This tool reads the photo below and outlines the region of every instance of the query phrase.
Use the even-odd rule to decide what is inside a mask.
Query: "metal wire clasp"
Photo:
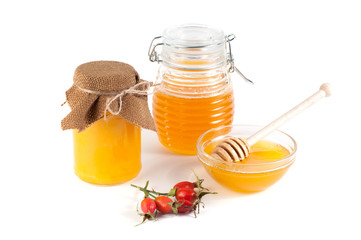
[[[226,42],[226,47],[228,51],[227,54],[227,64],[229,64],[230,65],[229,70],[230,73],[232,73],[235,71],[245,80],[249,83],[254,84],[253,81],[252,81],[246,77],[245,76],[245,75],[241,73],[239,69],[234,65],[234,59],[232,54],[231,45],[230,41],[234,40],[235,36],[234,34],[230,34],[225,36]]]
[[[158,46],[165,45],[163,44],[165,43],[161,42],[154,44],[155,41],[162,38],[162,36],[158,36],[152,39],[148,52],[149,60],[152,62],[162,62],[162,61],[159,57],[159,55],[156,50],[157,45]]]
[[[234,64],[234,60],[231,47],[231,41],[234,40],[235,36],[234,34],[230,34],[225,36],[226,47],[227,53],[227,64],[229,64],[229,72],[232,73],[236,71],[241,77],[249,83],[254,84],[254,83],[243,74],[240,71]],[[161,58],[160,60],[160,55],[156,50],[157,47],[165,44],[162,42],[156,42],[160,40],[159,39],[163,38],[163,36],[158,36],[154,38],[153,39],[149,47],[148,52],[149,60],[152,62],[162,62]]]

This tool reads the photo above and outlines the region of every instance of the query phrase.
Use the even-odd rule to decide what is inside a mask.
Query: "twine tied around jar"
[[[104,92],[94,91],[87,89],[82,88],[78,86],[79,89],[83,91],[91,94],[102,95],[113,96],[106,99],[106,106],[104,110],[104,120],[106,120],[107,112],[111,113],[113,115],[117,115],[121,112],[123,99],[122,101],[122,98],[127,94],[134,94],[147,96],[153,94],[148,92],[150,88],[151,87],[159,85],[160,84],[154,84],[151,82],[141,82],[127,89],[122,90],[117,92]],[[110,106],[116,100],[120,101],[119,102],[119,106],[117,110],[113,111]],[[140,90],[137,88],[144,86],[145,86],[145,90]]]
[[[154,122],[148,107],[147,96],[152,93],[148,92],[151,86],[155,86],[153,83],[140,79],[138,74],[132,66],[124,63],[113,61],[96,61],[80,65],[75,71],[74,78],[74,84],[66,93],[66,103],[70,104],[71,112],[61,121],[61,126],[63,130],[70,129],[77,129],[81,132],[95,122],[103,117],[106,120],[108,113],[119,116],[131,123],[140,127],[156,131]]]

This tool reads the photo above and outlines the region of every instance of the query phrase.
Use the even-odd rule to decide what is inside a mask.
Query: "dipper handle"
[[[282,125],[318,101],[324,97],[328,97],[331,95],[332,91],[332,87],[330,83],[325,83],[321,85],[319,90],[311,96],[306,99],[302,102],[284,114],[266,126],[251,136],[247,138],[247,142],[249,146],[251,146],[257,142],[265,137],[273,131],[277,129]]]

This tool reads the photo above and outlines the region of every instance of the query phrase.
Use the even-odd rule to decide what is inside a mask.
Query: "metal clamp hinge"
[[[161,39],[162,37],[163,36],[158,36],[152,39],[148,52],[149,60],[152,62],[162,62],[162,61],[159,57],[159,55],[157,51],[156,52],[156,47],[158,46],[165,45],[163,44],[165,43],[161,42],[154,44],[155,40]]]
[[[225,36],[226,42],[226,47],[228,51],[227,54],[227,64],[229,64],[230,65],[229,70],[230,73],[232,73],[235,71],[245,80],[249,83],[254,84],[253,81],[252,81],[246,77],[245,76],[245,75],[241,73],[239,69],[234,65],[234,59],[232,54],[231,45],[230,41],[234,40],[235,36],[234,34],[230,34],[230,35]]]

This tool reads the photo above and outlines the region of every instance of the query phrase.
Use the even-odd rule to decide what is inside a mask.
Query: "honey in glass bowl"
[[[251,135],[262,127],[243,125],[237,125],[235,126],[225,126],[207,131],[199,139],[197,143],[198,157],[209,174],[217,181],[224,186],[239,192],[258,192],[266,189],[281,179],[295,160],[296,150],[296,143],[292,137],[280,131],[275,131],[263,140],[259,141],[251,147],[249,156],[245,159],[239,162],[227,162],[212,157],[211,154],[213,150],[221,141],[231,137],[246,137]]]

